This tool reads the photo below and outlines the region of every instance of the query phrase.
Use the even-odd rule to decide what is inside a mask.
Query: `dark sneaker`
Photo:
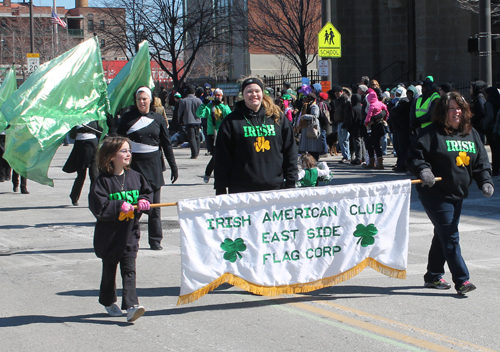
[[[476,286],[469,281],[465,281],[460,288],[457,289],[457,293],[460,295],[464,295],[467,293],[476,289]]]
[[[426,282],[424,283],[424,287],[428,288],[443,289],[450,289],[451,287],[451,285],[441,278],[439,281],[433,282]]]
[[[203,178],[204,183],[208,183],[210,178],[210,176],[205,175]]]

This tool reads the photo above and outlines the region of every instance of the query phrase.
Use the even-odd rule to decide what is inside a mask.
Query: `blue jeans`
[[[387,133],[384,133],[384,134],[381,139],[381,143],[382,155],[387,155]]]
[[[428,216],[434,226],[434,234],[429,252],[427,270],[424,276],[424,282],[434,282],[439,280],[444,274],[444,264],[447,262],[456,289],[460,288],[464,281],[469,280],[469,271],[461,254],[461,250],[459,242],[459,234],[458,227],[462,206],[463,200],[457,201],[419,195],[419,198]]]
[[[341,152],[344,159],[351,160],[350,150],[349,145],[349,139],[350,135],[347,129],[342,129],[342,127],[343,123],[338,123],[337,129],[338,135],[338,142],[341,148]]]
[[[325,129],[321,129],[321,137],[323,150],[321,154],[328,154],[329,148],[326,139],[326,131]]]

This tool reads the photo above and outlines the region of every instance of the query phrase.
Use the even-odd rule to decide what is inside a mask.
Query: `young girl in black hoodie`
[[[108,137],[103,143],[98,152],[98,163],[101,173],[97,179],[92,185],[89,196],[89,208],[97,219],[94,236],[94,249],[97,256],[102,259],[103,267],[99,298],[99,303],[105,306],[107,312],[112,316],[122,316],[122,309],[127,309],[127,321],[132,322],[144,314],[145,308],[139,305],[136,289],[136,259],[139,246],[140,231],[139,227],[140,211],[149,211],[152,197],[152,190],[146,179],[139,173],[130,169],[131,155],[130,141],[124,137]],[[123,285],[121,310],[116,304],[116,270],[119,262]],[[137,213],[133,206],[133,205],[137,205]]]

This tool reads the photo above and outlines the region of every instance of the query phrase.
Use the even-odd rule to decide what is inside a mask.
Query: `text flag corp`
[[[400,279],[406,278],[409,230],[409,216],[411,184],[409,180],[381,183],[357,184],[263,192],[235,194],[179,201],[178,208],[181,233],[181,288],[178,304],[192,302],[224,283],[229,283],[256,294],[269,296],[312,291],[350,279],[369,266],[383,274]]]

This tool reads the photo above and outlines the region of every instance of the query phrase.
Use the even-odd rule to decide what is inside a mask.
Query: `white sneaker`
[[[123,315],[123,313],[119,307],[114,303],[110,306],[105,306],[105,308],[107,312],[110,316],[117,317]]]
[[[145,312],[145,308],[139,305],[136,305],[127,309],[127,320],[128,322],[132,322],[136,320],[142,316]]]
[[[208,183],[209,182],[210,176],[204,175],[203,179],[204,183]]]

